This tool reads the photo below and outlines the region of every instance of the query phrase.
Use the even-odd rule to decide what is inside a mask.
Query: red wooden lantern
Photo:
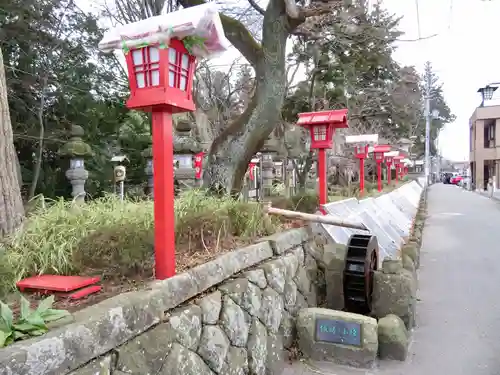
[[[355,157],[359,159],[363,159],[367,158],[368,154],[368,145],[356,145],[355,150]]]
[[[401,176],[402,170],[401,172],[402,165],[402,161],[404,158],[404,157],[400,155],[398,156],[393,157],[393,161],[395,166],[396,172],[396,181],[399,181],[400,177],[403,177]]]
[[[390,152],[391,147],[387,145],[374,145],[373,150],[374,158],[377,164],[377,183],[378,191],[381,192],[382,190],[382,167],[381,165],[384,159],[384,153],[389,152]],[[390,173],[390,169],[388,172]]]
[[[363,195],[364,191],[364,182],[365,178],[364,167],[364,159],[366,159],[368,155],[368,145],[360,144],[359,144],[355,146],[355,157],[359,159],[359,174],[360,194]]]
[[[125,53],[131,94],[127,102],[127,108],[152,112],[152,134],[154,194],[154,225],[155,275],[157,279],[165,279],[175,274],[175,250],[174,179],[172,114],[193,111],[195,107],[192,95],[193,79],[196,59],[186,48],[184,43],[191,45],[190,51],[197,55],[206,58],[225,51],[229,48],[230,44],[224,33],[217,6],[213,3],[207,3],[156,16],[126,25],[121,25],[107,31],[99,43],[100,50],[106,53],[116,50],[121,50]],[[196,169],[197,176],[201,176],[202,168]]]
[[[168,47],[157,44],[131,50],[125,55],[128,69],[131,95],[127,102],[127,107],[133,109],[150,110],[152,106],[161,106],[173,113],[191,111],[195,110],[192,94],[192,86],[196,60],[187,50],[179,39],[171,39]]]
[[[157,279],[164,279],[175,275],[175,239],[174,184],[172,114],[195,110],[192,94],[192,84],[195,66],[195,57],[189,54],[181,41],[175,38],[170,40],[168,46],[158,43],[131,49],[126,53],[126,60],[128,69],[131,94],[127,102],[127,107],[131,109],[138,109],[152,113],[152,137],[154,181],[155,191],[154,200],[155,236],[154,244],[155,252],[155,275]],[[201,166],[197,167],[196,175],[201,177]]]
[[[337,110],[313,112],[299,113],[298,118],[297,125],[304,127],[309,129],[311,138],[311,149],[321,149],[332,148],[333,144],[333,136],[336,128],[348,128],[347,119],[347,109],[343,109],[341,110]]]
[[[327,203],[326,167],[326,154],[325,149],[333,147],[333,136],[336,128],[348,128],[347,117],[348,109],[342,109],[340,110],[335,110],[301,113],[298,116],[297,125],[308,128],[311,136],[311,149],[318,149],[318,166],[317,166],[319,181],[319,202],[322,206]]]

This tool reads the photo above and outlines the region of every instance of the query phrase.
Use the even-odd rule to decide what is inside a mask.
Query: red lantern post
[[[205,57],[226,51],[231,46],[224,34],[217,6],[211,3],[188,8],[110,29],[104,35],[98,47],[105,53],[121,49],[125,54],[129,78],[130,96],[126,104],[128,108],[152,113],[152,131],[155,233],[154,238],[155,260],[155,275],[157,279],[164,279],[175,275],[175,236],[173,147],[172,114],[195,111],[192,92],[196,55]]]
[[[382,167],[381,165],[384,159],[384,153],[389,152],[391,148],[387,145],[375,145],[373,149],[374,158],[377,164],[377,183],[378,191],[381,192],[382,190]],[[389,178],[389,183],[390,181],[390,176]]]
[[[364,192],[364,182],[365,178],[364,173],[364,160],[367,158],[368,154],[368,145],[362,144],[358,145],[356,145],[355,150],[355,157],[359,159],[359,176],[360,182],[359,180],[360,188],[360,195],[362,196]]]
[[[401,173],[402,165],[402,160],[404,157],[400,155],[401,156],[395,156],[393,159],[395,165],[396,173],[396,182],[398,182],[402,177]]]
[[[195,108],[192,95],[192,87],[195,64],[195,57],[190,54],[179,39],[171,39],[168,48],[160,48],[159,44],[154,44],[138,48],[133,48],[125,55],[128,68],[131,94],[126,104],[128,108],[152,113],[153,176],[155,189],[154,206],[155,233],[154,237],[155,259],[155,274],[157,279],[164,279],[175,275],[175,241],[174,184],[172,114],[176,113],[194,111]]]
[[[348,109],[336,110],[314,112],[300,113],[298,117],[297,125],[304,127],[309,129],[311,138],[311,149],[318,149],[318,163],[317,167],[319,180],[319,202],[321,206],[327,203],[327,171],[326,149],[333,147],[333,136],[336,128],[348,128],[347,117]]]
[[[391,182],[391,168],[393,161],[393,157],[391,156],[385,156],[385,162],[387,170],[387,182],[389,186]]]

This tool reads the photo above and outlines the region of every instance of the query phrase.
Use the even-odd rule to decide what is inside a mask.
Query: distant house
[[[497,130],[500,126],[500,105],[493,105],[489,106],[481,106],[476,108],[469,120],[469,142],[469,155],[472,183],[479,189],[487,189],[489,178],[493,179],[494,186],[500,186],[500,138],[496,137]]]

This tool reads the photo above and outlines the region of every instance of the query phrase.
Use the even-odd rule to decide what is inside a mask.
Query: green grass
[[[112,195],[80,206],[74,206],[70,202],[62,200],[47,203],[43,208],[33,209],[21,230],[0,245],[0,294],[13,289],[15,282],[24,277],[42,273],[61,274],[77,274],[83,272],[106,270],[107,274],[125,276],[151,272],[153,260],[153,201],[144,201],[120,200]],[[196,256],[199,251],[207,252],[220,250],[226,240],[231,237],[236,237],[242,242],[260,236],[265,236],[279,229],[279,220],[263,215],[261,207],[255,203],[244,203],[227,198],[218,198],[206,195],[201,189],[183,192],[175,202],[177,256]]]
[[[152,200],[121,200],[111,195],[79,206],[63,200],[47,202],[32,208],[22,228],[11,237],[0,243],[0,296],[12,290],[19,279],[38,274],[97,274],[107,278],[115,278],[140,276],[150,277],[153,269],[154,220]],[[184,191],[175,201],[175,221],[176,257],[180,270],[204,262],[220,253],[251,242],[257,237],[269,235],[286,227],[286,221],[275,216],[265,216],[259,203],[244,202],[207,195],[203,190]],[[273,206],[286,209],[314,213],[319,205],[316,191],[308,191],[290,198],[277,197],[272,199]],[[339,200],[359,195],[359,188],[340,188],[329,197],[330,201]],[[367,186],[367,197],[378,192]]]

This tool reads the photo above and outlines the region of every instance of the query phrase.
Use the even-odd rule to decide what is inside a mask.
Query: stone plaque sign
[[[315,340],[320,342],[335,343],[353,346],[361,346],[361,323],[349,322],[341,320],[327,319],[317,319],[315,323],[316,325],[316,329]]]

